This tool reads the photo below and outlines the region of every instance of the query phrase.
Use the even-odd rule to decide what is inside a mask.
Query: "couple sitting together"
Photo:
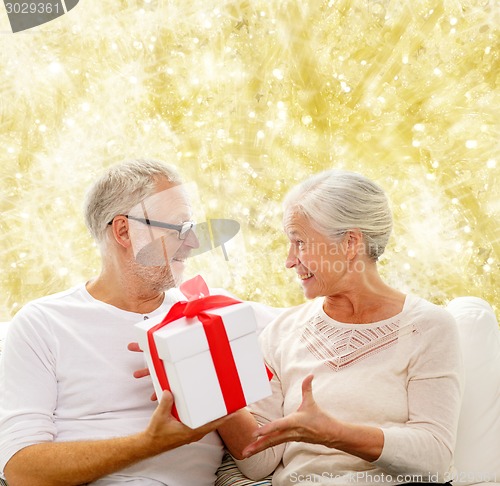
[[[16,314],[9,329],[0,365],[0,469],[9,485],[131,485],[213,486],[225,449],[232,455],[243,474],[254,481],[272,474],[272,484],[371,484],[382,481],[386,484],[447,483],[451,476],[463,385],[462,363],[456,326],[452,314],[428,301],[388,286],[379,275],[377,263],[389,240],[393,221],[386,196],[379,186],[360,174],[333,170],[317,174],[292,189],[284,201],[283,227],[290,244],[285,266],[296,274],[308,303],[284,310],[252,303],[259,321],[261,350],[272,374],[272,396],[194,430],[172,417],[173,396],[165,391],[159,403],[151,400],[152,385],[136,343],[134,323],[166,313],[182,296],[178,290],[187,256],[200,245],[193,227],[190,200],[175,168],[153,160],[133,160],[109,168],[89,190],[85,207],[85,221],[102,254],[101,275],[69,290],[31,302]],[[160,262],[146,242],[161,242],[164,261]],[[135,209],[147,207],[146,217],[133,216]]]

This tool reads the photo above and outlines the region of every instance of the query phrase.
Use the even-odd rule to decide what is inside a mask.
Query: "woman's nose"
[[[293,245],[290,245],[290,248],[285,263],[286,268],[292,268],[298,264],[298,259],[295,253],[295,251]]]

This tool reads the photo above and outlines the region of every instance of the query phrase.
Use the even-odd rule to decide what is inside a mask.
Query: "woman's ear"
[[[349,260],[353,259],[359,254],[364,253],[364,240],[362,232],[358,229],[353,229],[346,232],[347,242],[347,256]]]

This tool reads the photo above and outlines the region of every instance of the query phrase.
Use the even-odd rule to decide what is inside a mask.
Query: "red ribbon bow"
[[[198,276],[181,285],[180,289],[190,300],[177,302],[172,307],[164,319],[158,324],[148,330],[147,335],[152,362],[162,390],[171,390],[162,360],[159,356],[153,334],[170,323],[182,317],[197,317],[202,324],[209,344],[209,348],[221,389],[227,412],[231,413],[246,406],[246,401],[232,352],[222,318],[218,315],[210,314],[206,311],[216,308],[221,308],[240,303],[237,299],[219,295],[210,296],[208,288],[202,277]],[[172,414],[175,418],[179,419],[175,404],[172,408]]]

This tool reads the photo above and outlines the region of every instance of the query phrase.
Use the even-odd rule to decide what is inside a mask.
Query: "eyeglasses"
[[[140,218],[128,215],[124,215],[129,219],[137,221],[150,226],[162,228],[170,229],[174,230],[178,232],[178,238],[181,240],[185,240],[189,233],[192,229],[194,227],[195,223],[191,221],[185,222],[179,225],[176,225],[144,218]],[[109,225],[113,224],[111,220],[108,224]]]

